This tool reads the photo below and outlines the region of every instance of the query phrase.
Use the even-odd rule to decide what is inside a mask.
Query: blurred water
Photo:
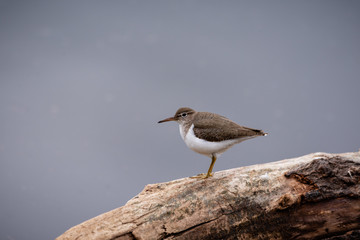
[[[200,111],[211,111],[226,116],[240,124],[269,132],[269,136],[241,143],[222,155],[214,166],[214,171],[279,160],[318,151],[331,152],[357,151],[360,146],[359,114],[360,36],[360,4],[356,1],[153,1],[56,1],[0,1],[0,8],[0,230],[0,239],[53,239],[74,225],[124,204],[147,184],[185,177],[207,171],[210,160],[187,149],[180,137],[176,123],[158,125],[157,121],[173,115],[179,107],[188,106]]]

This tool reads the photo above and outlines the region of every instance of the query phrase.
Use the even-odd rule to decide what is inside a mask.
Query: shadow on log
[[[57,238],[58,240],[69,239],[98,239],[119,240],[142,239],[146,240],[155,239],[330,239],[360,239],[360,152],[339,154],[315,153],[300,157],[266,164],[244,167],[217,172],[210,179],[197,179],[185,178],[164,183],[147,185],[141,193],[129,201],[124,206],[98,216],[72,228]]]

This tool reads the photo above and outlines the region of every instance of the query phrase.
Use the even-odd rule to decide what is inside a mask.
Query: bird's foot
[[[208,174],[202,173],[200,174],[199,174],[195,176],[189,177],[194,179],[196,178],[197,179],[205,179],[212,176],[213,174],[212,173]]]

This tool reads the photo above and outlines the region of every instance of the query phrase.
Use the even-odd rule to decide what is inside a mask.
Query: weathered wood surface
[[[72,228],[57,238],[58,240],[71,239],[106,239],[110,240],[131,239],[142,239],[146,240],[157,239],[360,239],[360,152],[339,154],[315,153],[300,157],[271,163],[238,168],[214,173],[213,177],[206,179],[185,178],[163,183],[147,185],[141,193],[129,201],[124,206],[98,216]]]

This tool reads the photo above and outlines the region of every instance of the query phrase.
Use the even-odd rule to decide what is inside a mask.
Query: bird
[[[236,144],[255,137],[269,135],[261,130],[238,125],[238,124],[225,117],[215,113],[205,112],[198,112],[188,107],[181,107],[176,112],[174,116],[158,121],[158,123],[162,123],[172,121],[179,123],[180,134],[188,148],[200,154],[207,156],[211,158],[211,164],[206,174],[200,174],[194,178],[201,178],[205,179],[211,177],[213,168],[218,156]]]

